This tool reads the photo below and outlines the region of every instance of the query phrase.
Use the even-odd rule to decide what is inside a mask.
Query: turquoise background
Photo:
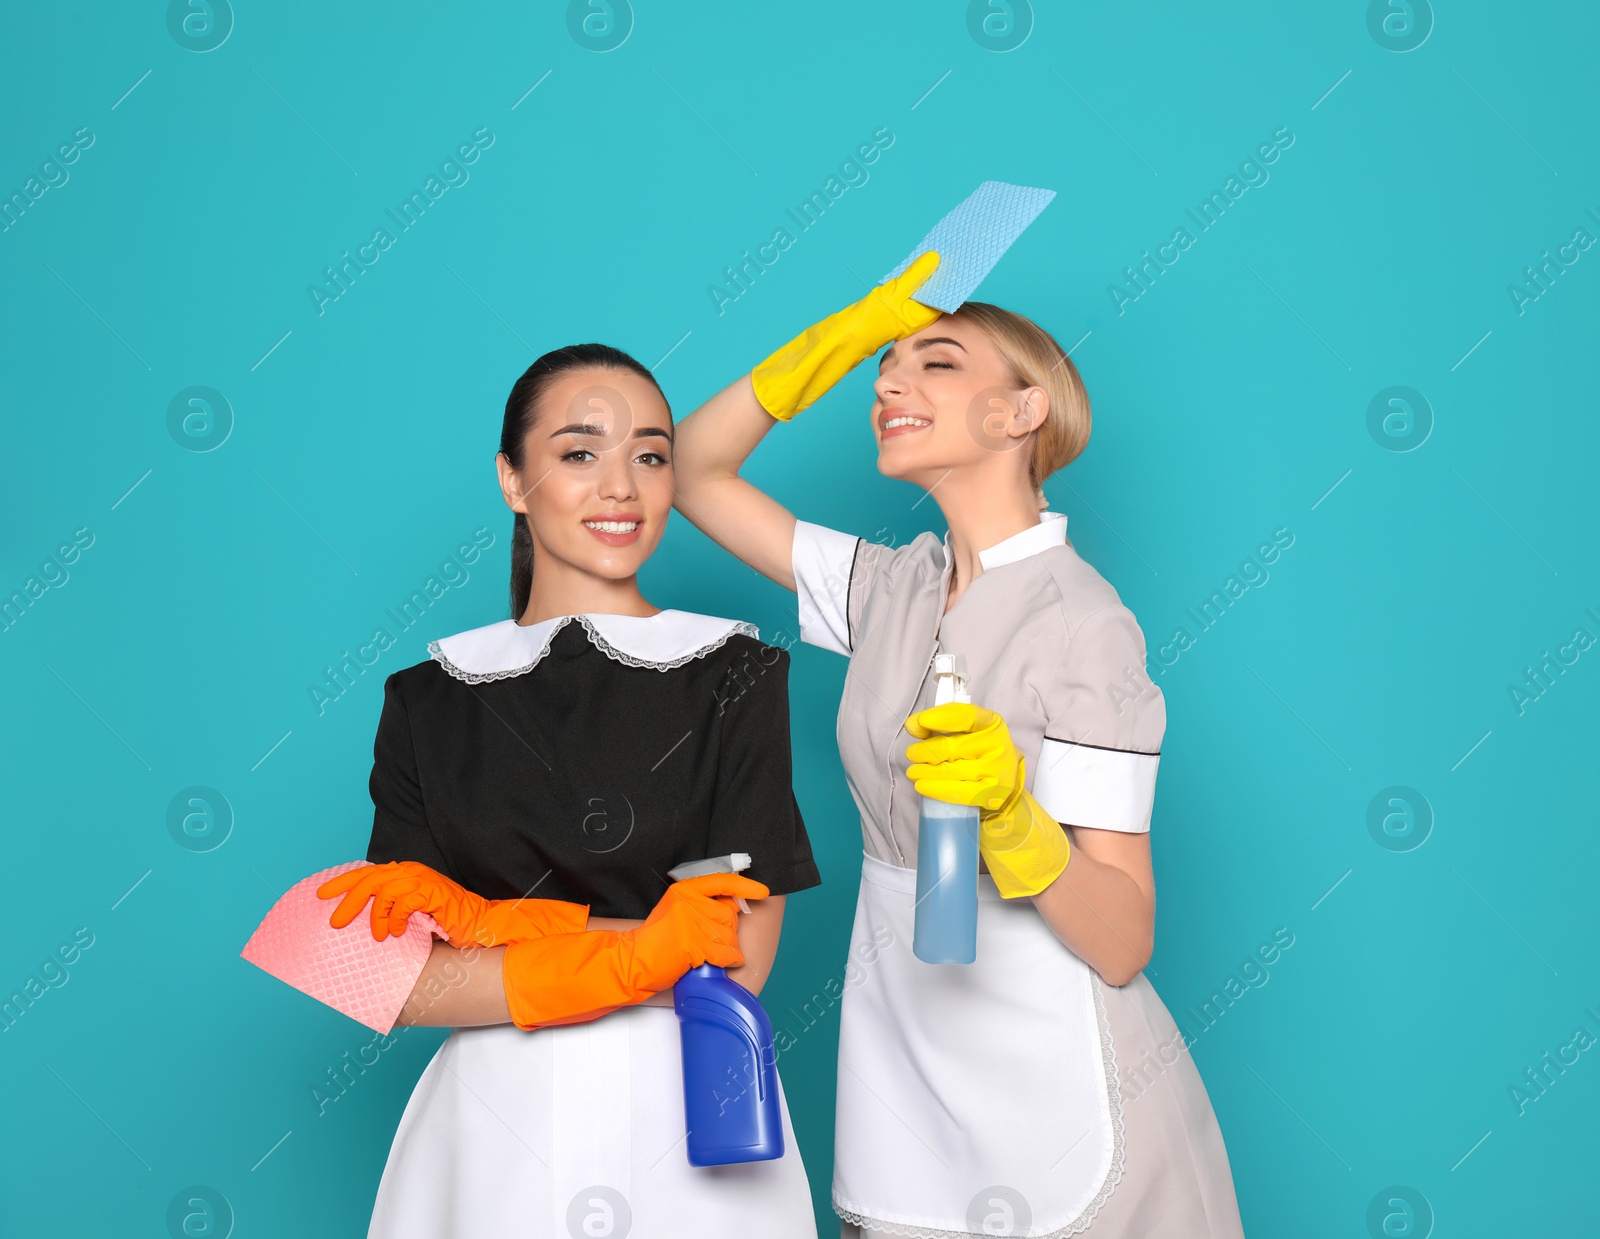
[[[1600,9],[1450,3],[1381,21],[1363,3],[1039,6],[1019,47],[998,52],[962,4],[636,5],[622,45],[602,53],[569,31],[565,5],[333,6],[281,0],[232,10],[221,46],[198,52],[160,3],[11,7],[0,52],[0,194],[18,193],[80,126],[94,141],[2,234],[0,593],[58,580],[1,631],[8,908],[0,997],[34,982],[42,995],[0,1034],[0,1230],[15,1235],[180,1234],[168,1205],[201,1194],[215,1212],[193,1235],[360,1235],[403,1103],[443,1033],[411,1029],[320,1116],[310,1087],[372,1034],[254,970],[237,953],[278,890],[364,850],[372,813],[366,785],[384,675],[423,659],[427,640],[504,617],[508,522],[491,470],[506,390],[535,354],[567,342],[603,339],[653,364],[679,416],[892,267],[946,210],[991,177],[1060,192],[980,293],[1035,318],[1074,351],[1098,416],[1088,453],[1046,488],[1075,542],[1140,619],[1170,715],[1152,831],[1160,906],[1152,982],[1186,1029],[1228,1144],[1247,1234],[1265,1236],[1571,1234],[1595,1222],[1600,1039],[1593,889],[1599,649],[1572,646],[1519,709],[1510,688],[1580,631],[1600,635],[1593,467],[1600,250],[1579,251],[1538,289],[1523,271],[1600,221],[1594,128]],[[798,787],[825,885],[793,899],[768,1005],[783,1027],[843,968],[860,846],[832,735],[845,660],[796,647],[791,686]],[[761,451],[748,473],[803,517],[888,541],[940,526],[935,505],[875,472],[862,370]],[[793,601],[676,519],[645,583],[656,604],[751,618],[771,640],[793,636]],[[837,1006],[783,1056],[786,1087],[827,1237]],[[308,689],[482,527],[495,543],[370,670],[319,715]],[[494,141],[424,216],[320,314],[307,289],[482,127]],[[882,127],[893,144],[721,313],[709,289]],[[1294,141],[1135,301],[1107,291],[1177,228],[1282,126]],[[218,825],[199,840],[168,829],[169,805],[192,786],[209,787]],[[168,430],[175,395],[211,387],[216,424]],[[56,985],[41,963],[81,930],[94,939]],[[1050,1070],[1050,1046],[973,1047],[1015,1056],[1019,1074]],[[1280,930],[1294,937],[1263,979],[1245,963]],[[1246,560],[1277,531],[1294,540],[1262,578]],[[1190,608],[1253,577],[1208,628]],[[77,530],[93,541],[62,574],[46,563]],[[1237,999],[1209,1026],[1199,1007],[1233,977]]]

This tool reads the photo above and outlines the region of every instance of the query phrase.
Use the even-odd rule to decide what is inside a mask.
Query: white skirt
[[[595,1239],[689,1239],[744,1233],[783,1239],[817,1239],[810,1190],[779,1081],[785,1149],[780,1159],[722,1167],[693,1168],[687,1158],[679,1024],[670,1007],[634,1006],[584,1024],[525,1031],[510,1024],[453,1030],[421,1075],[399,1123],[376,1198],[368,1239],[441,1239],[520,1236]]]

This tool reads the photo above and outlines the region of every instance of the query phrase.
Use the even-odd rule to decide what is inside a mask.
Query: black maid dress
[[[667,871],[678,863],[740,851],[752,855],[747,874],[781,895],[821,883],[791,784],[786,651],[762,643],[749,623],[667,609],[651,617],[592,614],[556,617],[525,627],[510,619],[433,642],[430,659],[387,678],[370,785],[375,811],[368,861],[422,861],[486,898],[539,897],[587,903],[593,916],[644,918],[668,886]],[[687,1163],[678,1024],[671,1008],[640,1005],[582,1024],[525,1031],[511,1024],[454,1029],[422,1073],[401,1119],[377,1193],[368,1239],[432,1239],[460,1235],[646,1234],[663,1239],[737,1233],[816,1239],[809,1185],[784,1102],[785,1154],[780,1160],[700,1169]]]

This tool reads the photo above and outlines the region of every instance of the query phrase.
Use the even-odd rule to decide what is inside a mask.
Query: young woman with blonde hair
[[[847,1237],[865,1232],[924,1237],[1006,1234],[1234,1239],[1242,1233],[1223,1137],[1182,1035],[1142,972],[1153,948],[1154,894],[1148,835],[1166,703],[1146,673],[1143,632],[1114,589],[1066,540],[1066,516],[1044,510],[1042,483],[1087,446],[1091,406],[1074,365],[1050,334],[1022,316],[979,302],[942,315],[911,298],[939,261],[929,253],[894,280],[799,336],[683,420],[677,431],[677,506],[732,554],[798,594],[801,639],[850,657],[837,726],[841,760],[860,814],[865,857],[853,935],[893,941],[842,1004],[833,1200]],[[859,362],[893,341],[879,360],[870,415],[881,472],[931,493],[950,530],[888,547],[804,521],[739,476],[740,467],[774,425],[805,409]],[[978,807],[981,859],[976,963],[927,965],[911,954],[920,795]],[[935,654],[964,655],[974,704],[933,705]]]

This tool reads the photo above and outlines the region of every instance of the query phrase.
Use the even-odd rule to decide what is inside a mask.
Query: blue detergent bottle
[[[680,1022],[688,1161],[692,1166],[707,1167],[781,1158],[784,1146],[773,1031],[769,1017],[755,995],[728,977],[725,968],[708,964],[691,969],[673,986],[674,1008]],[[678,866],[668,872],[674,880],[717,872],[737,872],[750,865],[750,854],[737,853]]]
[[[913,952],[920,961],[938,964],[971,964],[976,958],[978,896],[978,809],[922,796],[920,811]],[[969,702],[965,661],[962,655],[939,654],[934,657],[935,706],[954,701]]]

